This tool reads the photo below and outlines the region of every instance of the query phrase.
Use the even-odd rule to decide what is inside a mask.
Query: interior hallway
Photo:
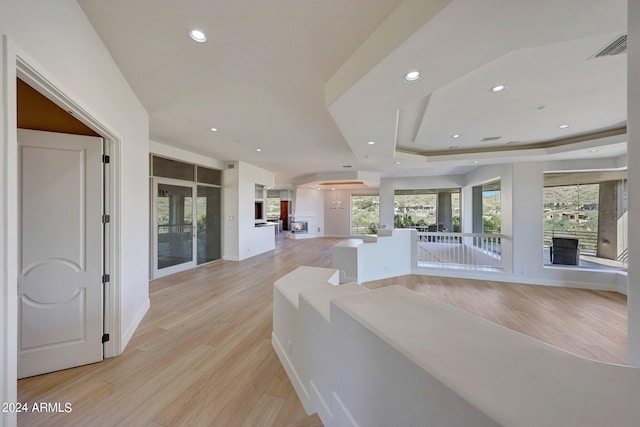
[[[20,380],[18,386],[19,402],[71,402],[72,413],[46,414],[19,414],[18,423],[22,426],[73,426],[102,425],[169,426],[187,425],[252,426],[285,426],[304,417],[305,413],[271,346],[272,310],[272,284],[277,279],[300,265],[331,267],[331,247],[341,239],[320,238],[305,240],[286,239],[281,233],[276,240],[276,250],[241,262],[221,261],[151,282],[150,287],[151,307],[122,356],[96,364]],[[626,297],[614,293],[420,276],[408,276],[368,283],[370,288],[395,284],[401,284],[583,356],[611,362],[623,363],[626,349]]]

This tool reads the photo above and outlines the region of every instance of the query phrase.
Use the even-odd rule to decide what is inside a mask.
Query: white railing
[[[497,234],[470,233],[428,232],[418,232],[417,255],[418,266],[427,266],[435,264],[451,266],[458,266],[490,268],[503,268],[501,243],[504,236]]]

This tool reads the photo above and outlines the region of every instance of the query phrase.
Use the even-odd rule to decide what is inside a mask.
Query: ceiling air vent
[[[481,140],[481,142],[486,142],[493,141],[497,140],[501,138],[501,136],[495,136],[493,137],[486,137]]]
[[[611,56],[616,55],[627,52],[627,35],[622,35],[615,40],[600,51],[594,56],[596,58],[606,56]]]

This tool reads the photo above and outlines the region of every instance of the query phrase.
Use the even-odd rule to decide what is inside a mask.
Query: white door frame
[[[105,237],[105,261],[106,271],[110,276],[110,282],[106,284],[104,305],[105,333],[110,334],[110,339],[104,344],[105,357],[113,357],[121,354],[121,329],[120,308],[121,284],[119,267],[120,263],[120,221],[121,217],[120,204],[120,179],[121,137],[114,131],[105,125],[84,107],[74,100],[62,90],[58,84],[52,83],[51,78],[45,75],[36,68],[26,55],[20,54],[16,56],[16,76],[21,79],[86,125],[100,135],[104,140],[105,154],[111,158],[106,170],[105,183],[105,210],[110,216]]]
[[[4,96],[0,100],[0,167],[0,221],[0,313],[0,353],[0,376],[3,402],[16,402],[17,394],[17,236],[17,132],[16,77],[20,78],[102,136],[105,140],[110,160],[109,174],[106,180],[106,191],[105,204],[111,217],[111,222],[107,232],[106,263],[111,279],[105,294],[105,332],[110,334],[110,340],[104,346],[105,357],[112,357],[121,354],[121,320],[120,316],[121,292],[121,202],[121,138],[116,131],[106,125],[77,100],[42,67],[25,52],[18,48],[7,36],[3,34],[0,65],[0,85]],[[11,426],[16,424],[15,414],[0,412],[0,424]]]
[[[158,177],[153,177],[151,190],[152,196],[152,204],[151,208],[152,224],[151,236],[152,246],[151,250],[152,258],[152,273],[153,279],[155,279],[193,268],[197,266],[197,237],[192,229],[192,261],[165,268],[161,270],[158,269],[158,219],[156,206],[158,199],[157,188],[158,184],[165,184],[192,188],[192,225],[196,228],[197,208],[197,183],[192,181],[186,181],[182,180]]]

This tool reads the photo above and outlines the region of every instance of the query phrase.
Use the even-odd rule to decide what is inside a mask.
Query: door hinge
[[[102,277],[102,283],[106,283],[110,281],[110,275],[108,274],[104,274]]]
[[[110,335],[105,333],[104,335],[103,333],[102,339],[102,343],[108,342],[110,339]]]
[[[106,164],[110,163],[110,156],[108,155],[104,155],[103,153],[102,158],[102,162]]]
[[[110,215],[106,214],[105,214],[103,215],[102,216],[102,223],[109,223],[110,221]]]

